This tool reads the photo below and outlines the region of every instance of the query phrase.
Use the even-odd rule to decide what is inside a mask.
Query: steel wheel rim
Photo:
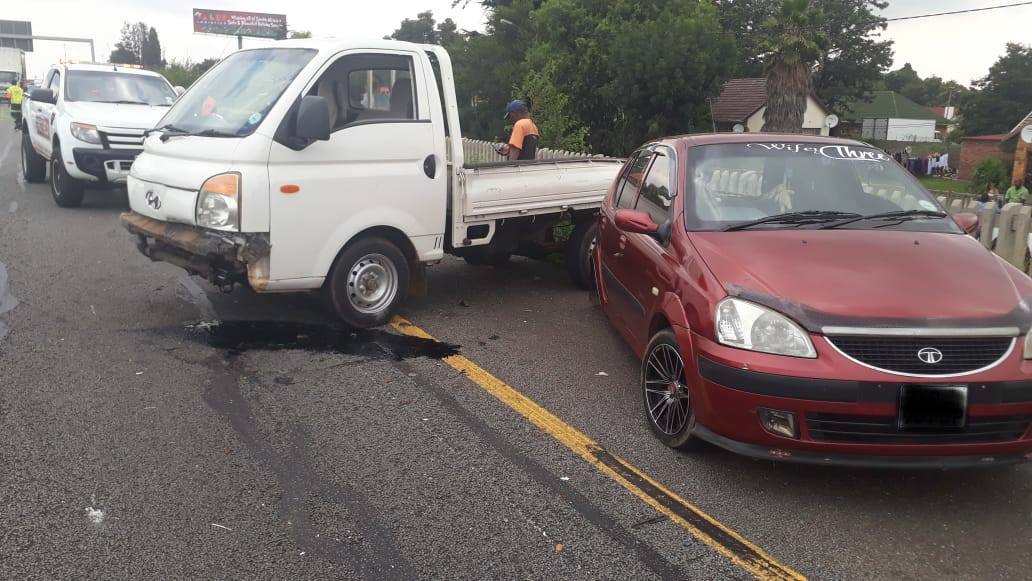
[[[686,427],[691,417],[690,398],[687,386],[683,380],[684,365],[681,356],[673,346],[661,343],[651,350],[645,361],[644,382],[645,401],[650,420],[655,427],[668,437],[680,434]]]
[[[347,285],[347,294],[349,302],[356,311],[365,314],[376,314],[384,310],[392,303],[398,292],[398,272],[392,261],[382,254],[368,254],[357,260],[349,270]]]

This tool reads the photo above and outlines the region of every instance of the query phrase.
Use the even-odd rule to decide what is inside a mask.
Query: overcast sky
[[[124,20],[143,21],[158,29],[166,59],[190,59],[194,61],[221,56],[235,49],[236,38],[192,34],[191,7],[278,13],[286,12],[290,29],[311,30],[316,37],[357,38],[378,38],[393,31],[402,19],[428,9],[433,10],[437,20],[452,17],[462,29],[482,28],[483,13],[478,3],[472,1],[467,8],[451,8],[452,0],[348,0],[334,3],[312,0],[190,0],[31,0],[19,2],[4,2],[3,19],[30,20],[37,35],[92,37],[95,41],[98,60],[105,60],[116,42]],[[986,74],[988,67],[1003,53],[1006,42],[1032,43],[1032,5],[990,11],[890,23],[884,35],[895,42],[895,68],[909,61],[921,76],[936,75],[966,84]],[[1017,0],[892,0],[884,15],[889,18],[1013,3]],[[89,52],[85,45],[41,41],[27,60],[30,76],[41,76],[49,64],[63,57],[88,60]],[[263,44],[262,40],[244,39],[245,46]]]

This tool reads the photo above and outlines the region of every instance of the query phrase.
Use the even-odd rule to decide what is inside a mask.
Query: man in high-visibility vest
[[[21,110],[24,92],[20,82],[9,86],[6,92],[6,95],[10,103],[10,110],[14,123],[15,129],[20,129],[22,119]]]

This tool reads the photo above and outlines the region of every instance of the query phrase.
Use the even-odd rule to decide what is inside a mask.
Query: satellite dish
[[[1032,125],[1026,125],[1022,130],[1020,135],[1022,140],[1026,143],[1032,143]]]
[[[732,131],[735,133],[743,133],[745,132],[745,128],[743,124],[739,123],[738,123],[733,126]]]
[[[824,126],[830,129],[836,127],[839,122],[839,118],[834,114],[830,114],[825,117],[824,122]]]

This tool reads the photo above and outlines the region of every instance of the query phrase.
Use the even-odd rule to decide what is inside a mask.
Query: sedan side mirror
[[[654,222],[649,214],[641,211],[626,209],[622,209],[615,212],[614,223],[618,229],[625,232],[641,234],[653,236],[659,232],[660,227]]]
[[[41,103],[56,104],[56,96],[52,90],[40,88],[38,89],[33,89],[30,94],[30,99]]]
[[[187,90],[183,87],[178,85],[174,87],[174,91],[177,97],[182,95]]]
[[[964,212],[966,213],[959,213],[953,216],[954,221],[957,223],[966,234],[973,235],[978,230],[979,224],[979,218],[976,214]]]
[[[298,108],[297,119],[294,133],[296,137],[308,140],[329,140],[331,129],[329,103],[325,97],[310,95],[302,98]]]

